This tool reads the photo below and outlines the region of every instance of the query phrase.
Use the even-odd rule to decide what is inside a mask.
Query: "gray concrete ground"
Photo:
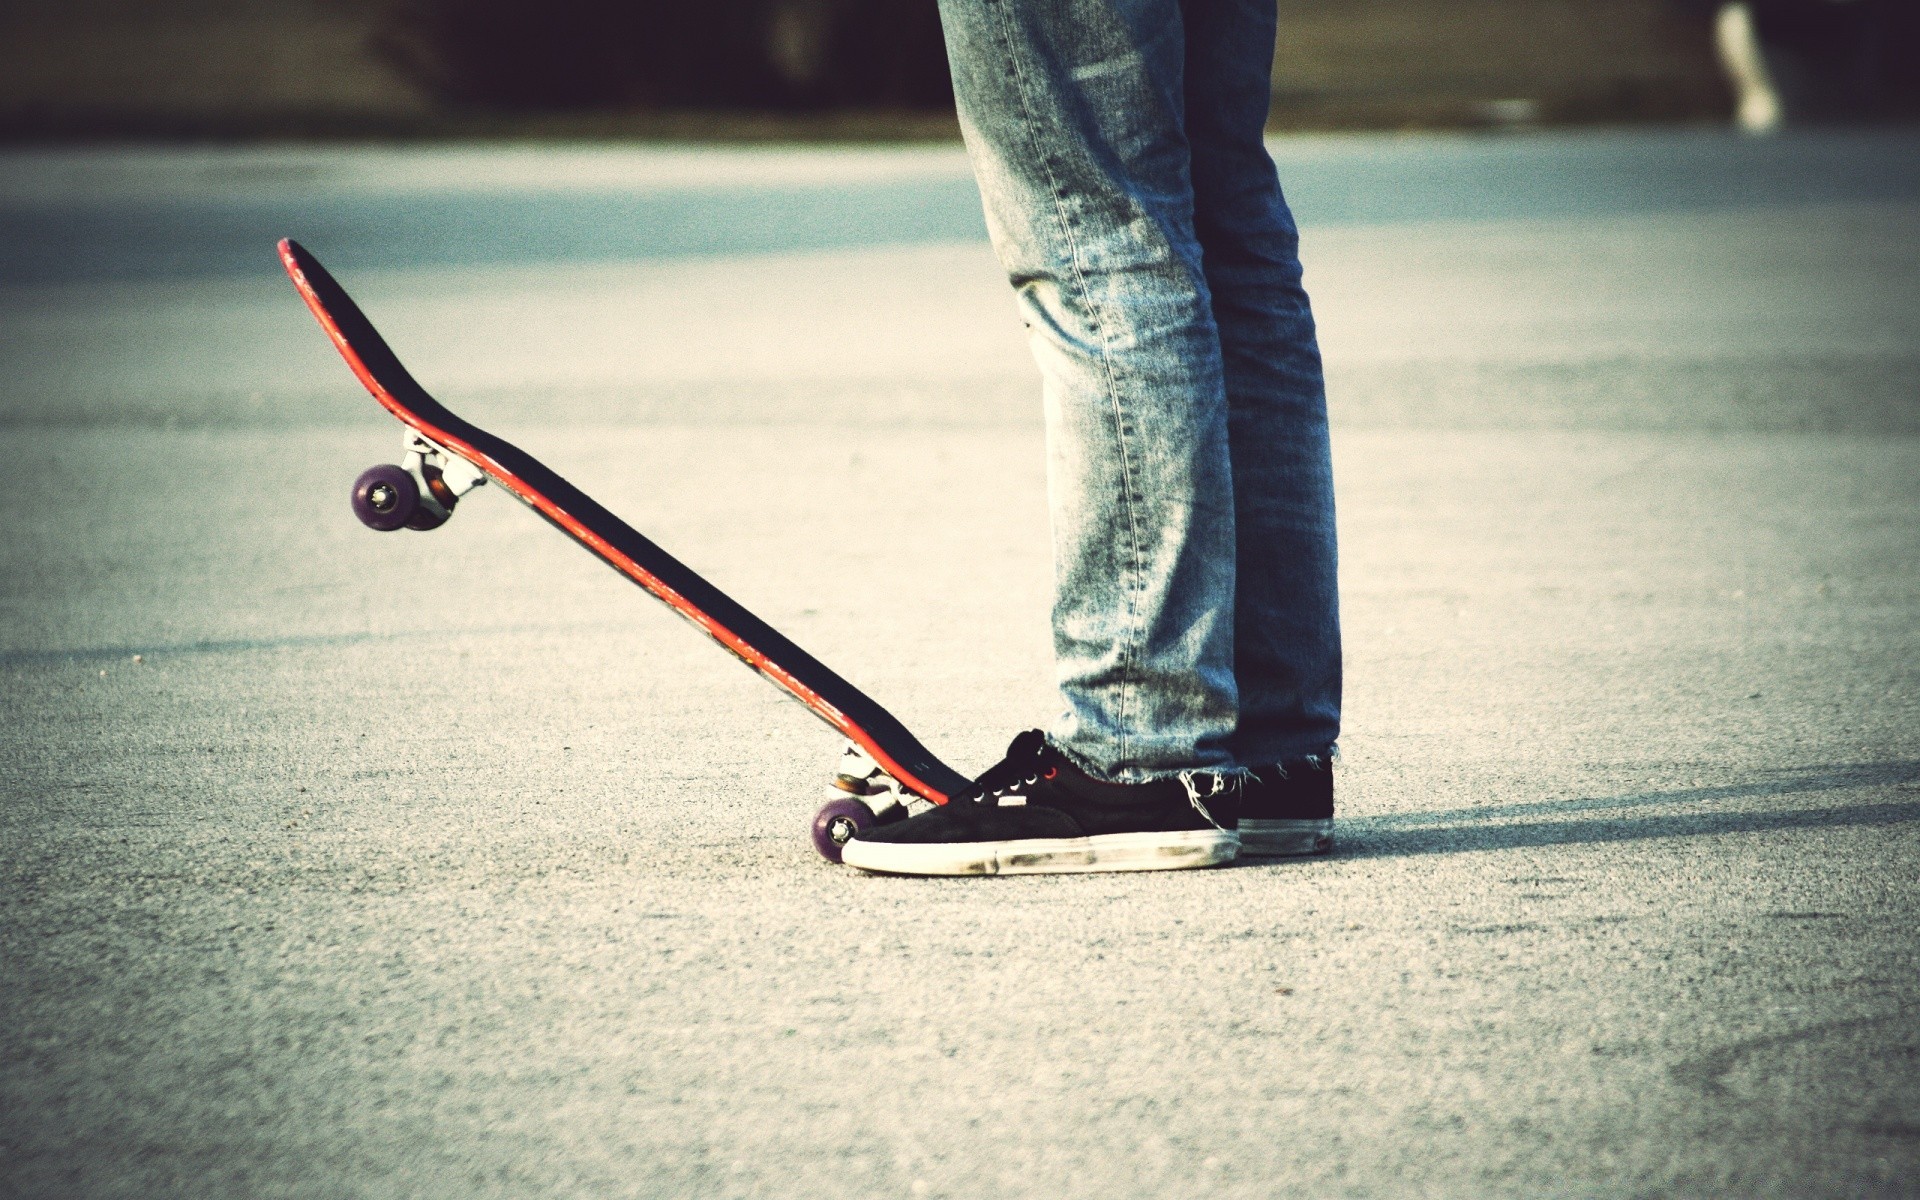
[[[1920,180],[1920,136],[1890,132],[1743,143],[1705,134],[1285,142],[1333,379],[1351,677],[1336,857],[1150,876],[924,881],[860,877],[815,859],[803,831],[836,746],[829,732],[514,504],[483,492],[435,535],[370,535],[348,515],[346,483],[399,444],[274,271],[269,236],[293,232],[334,262],[430,389],[543,457],[878,696],[958,764],[977,768],[1049,712],[1043,466],[1030,368],[953,152],[308,151],[12,153],[0,160],[0,841],[0,1192],[34,1196],[1887,1196],[1920,1194]]]

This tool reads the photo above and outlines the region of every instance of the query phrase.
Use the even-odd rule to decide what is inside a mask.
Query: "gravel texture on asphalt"
[[[1920,161],[1920,138],[1891,132],[1748,143],[1706,134],[1279,142],[1283,171],[1327,198],[1406,172],[1408,193],[1304,223],[1332,381],[1350,681],[1335,856],[1203,872],[955,881],[868,878],[817,860],[804,835],[838,745],[826,729],[515,504],[483,489],[433,535],[371,535],[348,514],[348,482],[400,445],[275,271],[270,240],[230,246],[232,188],[328,256],[424,383],[462,414],[519,442],[887,704],[957,766],[977,769],[1050,711],[1044,465],[1032,367],[985,243],[922,217],[844,237],[844,185],[948,197],[961,168],[936,152],[794,153],[767,168],[823,222],[793,243],[607,258],[566,253],[536,227],[544,203],[571,219],[649,188],[705,196],[704,222],[753,221],[767,199],[735,153],[605,151],[530,182],[525,152],[250,151],[0,158],[0,199],[51,237],[0,278],[0,985],[0,1193],[28,1196],[1902,1196],[1920,1188],[1920,187],[1886,164]],[[551,248],[380,246],[377,219],[412,196],[478,213],[493,194]],[[1683,203],[1640,203],[1612,174],[1635,165]],[[132,225],[69,221],[76,195]],[[108,240],[58,268],[72,231]],[[300,226],[305,190],[337,226]],[[1501,190],[1484,212],[1450,198]]]

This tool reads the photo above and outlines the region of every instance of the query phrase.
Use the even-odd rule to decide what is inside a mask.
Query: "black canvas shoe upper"
[[[1089,776],[1049,745],[1038,730],[1016,736],[1005,758],[980,776],[969,790],[955,796],[947,803],[903,822],[882,826],[859,835],[861,842],[907,844],[993,842],[1090,837],[1115,833],[1160,832],[1234,828],[1236,791],[1226,777],[1203,771],[1135,784],[1108,783]]]
[[[1244,820],[1307,820],[1330,819],[1335,815],[1332,761],[1323,757],[1311,757],[1255,767],[1242,782],[1239,815]]]

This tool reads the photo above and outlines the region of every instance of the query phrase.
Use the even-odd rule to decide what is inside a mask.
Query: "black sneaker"
[[[1088,776],[1047,743],[1043,734],[1032,730],[1014,739],[1005,759],[977,779],[969,791],[908,820],[871,829],[844,845],[842,862],[867,871],[915,875],[966,875],[1160,870],[1210,866],[1233,860],[1240,842],[1233,828],[1235,790],[1227,778],[1206,771],[1138,784],[1107,783]]]
[[[1332,762],[1325,757],[1312,757],[1253,768],[1242,784],[1238,827],[1244,856],[1298,856],[1331,853],[1334,815]]]

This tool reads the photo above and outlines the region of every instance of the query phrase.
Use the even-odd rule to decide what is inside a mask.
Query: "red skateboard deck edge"
[[[621,574],[663,602],[866,752],[887,772],[917,794],[939,804],[968,785],[968,779],[932,755],[884,708],[525,452],[459,418],[416,383],[352,299],[311,254],[290,238],[278,243],[281,261],[310,310],[361,383],[388,412],[429,440],[464,459]]]

